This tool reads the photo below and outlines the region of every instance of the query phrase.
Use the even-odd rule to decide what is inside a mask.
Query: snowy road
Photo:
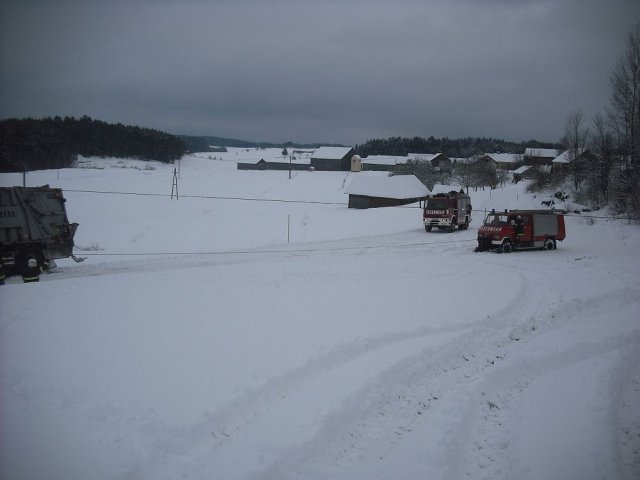
[[[468,231],[425,233],[417,208],[354,210],[339,205],[350,173],[300,173],[288,180],[283,172],[238,172],[230,165],[190,157],[183,164],[181,192],[197,195],[261,196],[328,202],[322,205],[217,200],[194,198],[173,202],[160,196],[66,194],[70,218],[81,223],[75,242],[86,262],[61,261],[55,273],[43,275],[40,284],[21,284],[14,278],[0,292],[0,478],[23,479],[373,479],[536,479],[544,478],[633,479],[640,477],[640,266],[640,232],[636,226],[605,219],[567,218],[567,239],[554,251],[474,254],[475,238],[483,209],[539,207],[541,201],[517,185],[471,194],[477,217]],[[169,165],[152,170],[113,169],[32,173],[36,184],[57,183],[68,189],[159,192],[172,182]],[[287,244],[287,219],[291,219],[291,244]]]
[[[628,448],[627,471],[620,460],[626,442],[637,442],[620,427],[638,421],[637,401],[639,344],[639,284],[622,251],[593,262],[562,246],[555,252],[519,252],[509,255],[472,253],[471,232],[457,232],[454,243],[435,244],[445,237],[421,232],[252,253],[233,253],[181,258],[141,259],[95,266],[88,264],[62,268],[35,287],[45,296],[68,292],[69,300],[85,297],[93,314],[51,326],[34,306],[27,326],[23,316],[3,324],[3,338],[11,340],[6,353],[9,390],[22,393],[26,377],[48,393],[21,395],[31,409],[81,412],[82,424],[55,426],[70,435],[69,427],[84,430],[75,449],[106,448],[113,457],[104,457],[106,477],[182,478],[453,478],[547,478],[562,472],[562,478],[617,478],[638,468],[638,452]],[[46,355],[36,359],[24,346],[76,334],[79,341],[71,347],[63,341],[48,345]],[[103,364],[112,352],[128,362],[121,369]],[[30,293],[17,284],[11,292],[19,298]],[[149,297],[142,303],[134,298],[138,287]],[[14,411],[10,417],[19,425],[25,412]],[[568,284],[567,278],[582,279],[579,285]],[[68,390],[82,388],[69,399]]]

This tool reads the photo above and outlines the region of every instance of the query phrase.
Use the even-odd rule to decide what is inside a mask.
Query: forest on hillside
[[[356,150],[360,156],[365,157],[369,155],[384,155],[405,156],[409,153],[442,153],[451,158],[468,158],[476,154],[491,153],[507,153],[522,154],[527,147],[536,148],[562,148],[559,144],[541,142],[534,140],[516,143],[498,139],[469,137],[457,139],[427,137],[429,138],[415,137],[411,138],[395,137],[384,139],[371,139],[361,145],[356,145]]]
[[[62,168],[71,166],[78,155],[87,156],[133,158],[171,162],[181,157],[186,151],[186,146],[180,138],[160,131],[134,126],[127,126],[120,124],[111,124],[84,116],[78,120],[72,117],[60,117],[37,119],[8,119],[0,121],[0,171],[4,172],[43,169]]]

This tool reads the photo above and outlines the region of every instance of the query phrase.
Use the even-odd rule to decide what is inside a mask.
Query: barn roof
[[[345,194],[358,195],[382,198],[405,199],[425,197],[429,194],[429,191],[415,175],[396,175],[392,176],[384,175],[375,175],[357,174],[350,183],[345,190]]]
[[[519,156],[515,154],[509,153],[485,153],[485,155],[489,156],[495,161],[499,163],[517,163],[519,160]]]
[[[571,159],[569,154],[570,150],[566,150],[556,157],[552,162],[558,164],[558,163],[565,164],[571,163]],[[577,153],[576,157],[578,157],[589,151],[589,149],[585,148],[580,148]]]
[[[530,157],[551,158],[556,158],[558,155],[558,150],[554,149],[534,148],[526,148],[524,156]]]
[[[535,167],[532,166],[522,166],[512,172],[514,174],[522,174]]]
[[[344,158],[352,149],[351,147],[320,147],[313,153],[311,157],[315,159],[326,159],[339,160]]]

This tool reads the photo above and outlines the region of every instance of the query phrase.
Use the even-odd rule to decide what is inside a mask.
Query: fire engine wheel
[[[498,253],[511,253],[513,249],[511,241],[507,239],[506,238],[503,242],[503,243],[499,249],[498,248]]]
[[[426,232],[431,232],[432,230],[432,226],[428,225],[425,225],[425,228]]]
[[[452,220],[450,225],[448,229],[449,232],[453,232],[455,231],[455,227],[457,222],[457,219],[454,217]]]
[[[548,250],[552,250],[556,249],[556,243],[554,239],[552,238],[546,238],[544,242],[543,249]]]

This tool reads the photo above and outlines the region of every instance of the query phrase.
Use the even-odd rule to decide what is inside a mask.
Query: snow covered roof
[[[447,193],[453,191],[460,191],[461,187],[457,186],[441,184],[435,184],[431,190],[431,194]]]
[[[519,156],[515,154],[509,153],[484,153],[498,163],[517,163],[519,160]]]
[[[558,150],[554,149],[532,148],[526,148],[524,156],[529,157],[553,158],[558,157]]]
[[[319,159],[341,159],[345,157],[352,149],[351,147],[320,147],[312,154],[312,158]]]
[[[357,174],[350,183],[345,190],[345,194],[360,195],[383,198],[406,199],[424,197],[430,194],[428,190],[415,175],[396,175],[392,176],[384,175],[373,175]]]
[[[366,158],[362,158],[362,163],[381,165],[390,165],[405,164],[407,161],[407,157],[401,156],[396,156],[374,155],[370,155]]]
[[[419,153],[408,153],[406,158],[413,160],[426,161],[430,161],[437,157],[441,155],[444,156],[444,154],[440,153],[433,154]]]
[[[532,168],[535,168],[532,166],[528,166],[524,165],[526,166],[522,166],[512,172],[514,174],[522,174],[526,172]]]
[[[569,154],[569,150],[566,150],[563,152],[552,161],[552,163],[561,164],[567,164],[571,162],[571,159]],[[577,156],[579,156],[586,152],[589,149],[585,148],[583,148],[578,150],[578,152]]]

